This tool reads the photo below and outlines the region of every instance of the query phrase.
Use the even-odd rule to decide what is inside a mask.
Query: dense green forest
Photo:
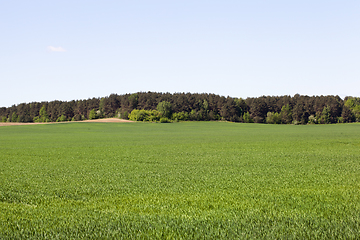
[[[235,122],[282,124],[317,124],[352,122],[360,122],[360,97],[347,97],[343,100],[338,96],[306,96],[297,94],[293,96],[263,96],[255,98],[238,98],[226,97],[214,94],[175,93],[139,92],[138,93],[121,95],[113,94],[106,97],[83,100],[63,101],[39,102],[26,103],[0,108],[0,121],[5,122],[37,122],[76,121],[99,118],[116,117],[138,121],[158,121],[162,122],[183,121],[200,121],[223,120]]]

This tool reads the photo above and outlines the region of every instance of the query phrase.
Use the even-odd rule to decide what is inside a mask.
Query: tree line
[[[118,95],[112,94],[106,97],[83,100],[40,102],[25,103],[0,108],[0,121],[5,122],[43,122],[76,121],[99,118],[116,117],[138,121],[157,121],[161,122],[184,121],[201,121],[222,120],[234,122],[281,124],[320,124],[354,122],[360,122],[360,98],[354,97],[347,97],[343,100],[338,96],[309,96],[297,94],[293,96],[264,96],[247,99],[227,97],[214,94],[201,93],[176,93],[138,92],[138,93]]]

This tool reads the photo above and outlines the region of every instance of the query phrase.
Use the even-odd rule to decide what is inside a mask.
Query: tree
[[[299,100],[295,106],[294,107],[292,112],[293,122],[296,124],[307,124],[308,122],[308,118],[310,115],[308,111],[306,109],[305,103]]]
[[[11,122],[17,122],[18,120],[18,116],[14,111],[11,118]]]
[[[331,114],[330,110],[331,112],[331,110],[329,106],[325,106],[323,109],[320,120],[322,124],[323,123],[327,124],[330,123],[331,123],[330,118]]]
[[[297,94],[293,97],[289,96],[263,96],[256,98],[239,99],[235,98],[221,96],[214,94],[168,93],[146,92],[137,92],[139,93],[119,95],[113,94],[107,97],[65,102],[60,101],[23,103],[6,108],[0,108],[0,121],[4,116],[7,121],[18,121],[25,122],[50,120],[55,121],[64,114],[67,120],[71,119],[78,120],[86,118],[112,117],[116,115],[122,118],[127,118],[129,113],[134,109],[152,110],[156,110],[158,106],[162,109],[162,117],[167,117],[174,120],[189,119],[198,121],[203,120],[217,120],[224,119],[230,121],[253,121],[261,123],[272,121],[275,114],[280,114],[281,122],[287,124],[294,122],[295,123],[307,124],[309,121],[319,123],[324,122],[324,119],[330,123],[341,121],[347,122],[360,121],[360,98],[352,97],[347,97],[343,100],[337,96],[314,96],[310,97]],[[330,116],[323,114],[324,107],[328,107],[330,112]],[[181,113],[184,113],[174,117],[170,114]],[[170,111],[166,109],[167,104],[171,105]],[[245,112],[250,112],[250,116],[244,115]],[[266,117],[268,112],[270,112],[271,118]],[[92,117],[88,116],[93,108]],[[14,112],[18,117],[13,116]]]
[[[56,121],[56,122],[60,122],[67,121],[66,117],[64,116],[66,115],[62,115],[59,117],[58,118]]]
[[[238,99],[236,98],[234,99],[238,107],[240,112],[240,116],[243,115],[244,112],[249,111],[249,107],[247,105],[245,100],[241,98]]]
[[[197,119],[197,113],[193,108],[189,114],[189,119],[192,121],[196,121]]]
[[[128,98],[129,104],[130,109],[132,110],[137,108],[138,104],[138,94],[134,93],[135,94],[131,94]]]
[[[166,101],[164,101],[160,102],[157,106],[157,110],[161,113],[162,116],[170,119],[171,117],[172,111],[172,107],[171,103]]]
[[[40,109],[39,113],[40,117],[40,122],[50,122],[50,121],[49,117],[45,108],[45,106],[44,106]]]
[[[281,119],[280,114],[275,112],[276,113],[272,112],[268,112],[267,115],[266,119],[266,123],[271,124],[279,124],[281,123]]]
[[[41,116],[36,116],[33,118],[33,122],[50,122],[50,120],[45,109],[45,106],[43,106],[40,110],[39,115]]]
[[[96,119],[97,117],[97,115],[95,109],[92,109],[89,114],[89,119]]]
[[[287,105],[282,106],[280,114],[281,120],[282,123],[287,124],[288,124],[292,123],[292,112],[290,107],[288,103]]]
[[[351,97],[347,97],[345,103],[344,102],[345,107],[349,108],[351,110],[352,114],[354,117],[354,121],[359,122],[360,122],[360,98]]]
[[[222,105],[221,109],[220,110],[220,114],[223,119],[229,121],[237,121],[239,120],[239,116],[240,108],[239,108],[234,100],[234,99],[228,97]]]
[[[342,112],[341,116],[343,120],[343,122],[353,122],[355,121],[355,117],[350,108],[346,106],[344,106],[342,110]]]
[[[104,98],[101,98],[99,105],[99,109],[102,115],[104,113],[104,109],[106,98],[102,97]]]
[[[250,105],[250,109],[251,117],[254,121],[256,123],[263,123],[268,111],[268,107],[265,101],[264,97],[260,97],[262,98],[255,98]]]
[[[64,102],[61,106],[61,115],[65,115],[66,118],[71,120],[74,115],[74,113],[75,101],[70,101],[72,102]]]
[[[252,118],[250,117],[250,113],[249,112],[245,112],[243,115],[243,122],[246,123],[253,123],[254,122]]]
[[[209,105],[207,101],[206,100],[205,98],[202,105],[202,106],[205,111],[208,112],[209,109]]]

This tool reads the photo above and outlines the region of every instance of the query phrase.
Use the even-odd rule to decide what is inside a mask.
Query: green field
[[[0,127],[0,239],[39,239],[110,238],[189,239],[290,238],[324,239],[333,238],[360,239],[360,124],[312,125],[301,126],[227,123],[223,122],[184,122],[169,124],[141,123],[75,123]]]

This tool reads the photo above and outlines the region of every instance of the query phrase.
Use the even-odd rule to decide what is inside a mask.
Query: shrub
[[[172,117],[173,120],[178,119],[178,121],[185,121],[189,119],[189,117],[188,113],[184,112],[176,112],[178,113],[174,113],[173,112]]]
[[[338,123],[344,123],[344,121],[343,117],[338,117],[337,120]]]
[[[130,120],[135,121],[143,121],[145,119],[146,115],[146,113],[144,111],[136,109],[135,109],[128,115],[130,116],[128,116]]]
[[[171,123],[171,120],[165,117],[161,117],[163,118],[160,118],[160,123]]]
[[[159,112],[155,110],[142,110],[134,109],[128,116],[130,120],[135,121],[150,121],[152,122],[159,121],[161,116],[160,112]]]

